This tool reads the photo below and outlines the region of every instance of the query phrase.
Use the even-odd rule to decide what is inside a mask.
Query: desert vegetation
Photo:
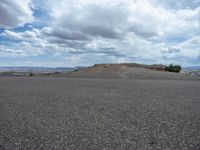
[[[182,67],[179,65],[170,64],[170,65],[165,67],[165,69],[166,71],[179,73],[181,71]]]
[[[32,77],[33,75],[33,73],[31,72],[29,72],[29,76]]]

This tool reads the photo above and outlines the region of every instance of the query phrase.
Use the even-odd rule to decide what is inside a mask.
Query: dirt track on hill
[[[139,80],[117,79],[87,79],[71,78],[25,77],[0,77],[0,149],[12,150],[51,149],[56,149],[105,150],[164,150],[200,150],[200,145],[200,80]]]

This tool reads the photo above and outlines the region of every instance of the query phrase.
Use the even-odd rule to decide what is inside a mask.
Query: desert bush
[[[30,71],[29,76],[32,77],[33,75],[32,71],[31,73]]]
[[[182,67],[180,65],[176,65],[170,64],[169,66],[165,67],[165,70],[171,72],[176,72],[177,73],[181,71]]]

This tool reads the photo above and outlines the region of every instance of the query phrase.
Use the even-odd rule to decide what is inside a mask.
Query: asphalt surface
[[[56,149],[61,150],[65,149],[80,150],[200,150],[200,80],[140,80],[118,79],[93,79],[34,77],[0,77],[0,150],[52,150]]]

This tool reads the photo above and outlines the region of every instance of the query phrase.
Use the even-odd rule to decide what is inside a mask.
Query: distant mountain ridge
[[[25,72],[23,73],[27,72],[40,73],[52,73],[56,72],[63,73],[76,70],[77,69],[83,68],[81,67],[58,67],[52,68],[54,67],[29,67],[23,66],[21,67],[0,67],[0,72]]]
[[[183,70],[200,70],[200,66],[190,66],[188,67],[183,67]]]
[[[182,73],[184,73],[195,76],[200,76],[200,66],[191,66],[189,67],[183,67]]]

